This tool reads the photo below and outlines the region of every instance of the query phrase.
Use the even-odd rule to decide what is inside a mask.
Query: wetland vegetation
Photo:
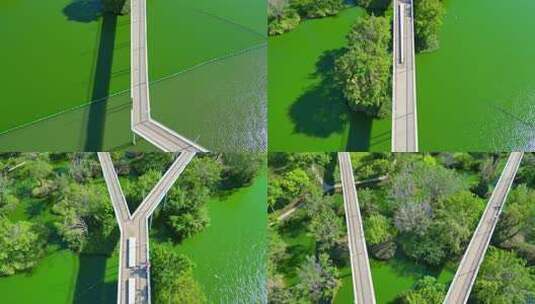
[[[468,243],[505,162],[505,154],[477,153],[436,153],[430,154],[352,153],[352,160],[375,288],[377,303],[437,303],[442,301]],[[268,190],[270,250],[268,266],[269,275],[268,284],[271,303],[348,303],[352,301],[351,280],[343,204],[340,193],[336,154],[306,153],[297,154],[269,153],[270,176]],[[497,283],[501,275],[510,275],[523,281],[515,297],[519,300],[533,294],[533,240],[531,234],[535,209],[531,203],[535,190],[528,190],[532,172],[532,155],[527,155],[515,188],[512,192],[495,234],[493,244],[496,248],[490,249],[479,276],[472,298],[475,303],[489,303],[489,298],[499,293],[506,297],[506,290],[516,283],[508,282]],[[506,269],[498,265],[509,262],[516,266]],[[516,303],[512,299],[499,303]],[[501,239],[505,234],[507,241]]]
[[[0,157],[0,225],[3,229],[0,233],[0,290],[14,289],[7,292],[13,296],[23,294],[25,289],[37,283],[36,289],[41,296],[63,302],[90,303],[96,299],[103,303],[114,303],[116,298],[118,226],[96,154],[92,153],[2,153]],[[159,303],[204,303],[208,301],[203,286],[195,275],[195,265],[190,255],[177,250],[182,242],[191,239],[209,226],[211,212],[218,217],[219,228],[228,224],[228,211],[258,219],[253,210],[262,209],[264,198],[257,184],[265,184],[261,177],[265,161],[263,154],[210,154],[197,156],[188,166],[156,212],[151,225],[154,245],[151,249],[153,272],[153,297]],[[116,152],[112,157],[132,213],[173,161],[175,155],[166,153]],[[260,242],[253,253],[260,258],[249,272],[261,272],[265,264],[258,253],[264,252]],[[238,193],[246,191],[254,184],[258,189],[246,199],[240,202]],[[225,235],[224,239],[233,244],[234,237],[243,237],[243,231],[235,227],[233,236]],[[215,199],[220,199],[220,212],[215,212],[205,204]],[[16,296],[18,303],[34,303],[35,297]],[[265,230],[263,221],[248,226],[259,231]],[[226,267],[236,267],[236,261],[227,261]],[[220,290],[210,298],[226,295]],[[203,254],[212,257],[219,250]],[[198,246],[189,245],[190,250],[199,250]],[[238,276],[231,283],[236,284],[242,278]],[[242,255],[246,257],[250,250],[244,249]],[[58,290],[49,296],[47,290]],[[264,291],[255,286],[257,294]],[[64,287],[57,289],[58,283]]]

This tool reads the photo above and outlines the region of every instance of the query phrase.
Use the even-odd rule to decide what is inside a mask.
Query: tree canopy
[[[335,74],[351,109],[363,112],[372,117],[384,116],[388,113],[391,102],[391,71],[392,59],[389,51],[391,38],[390,26],[389,22],[385,17],[369,16],[363,16],[356,21],[347,37],[348,45],[345,53],[336,60]]]

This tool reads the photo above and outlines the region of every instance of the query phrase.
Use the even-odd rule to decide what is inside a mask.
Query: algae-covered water
[[[0,108],[0,142],[3,150],[64,150],[97,151],[115,149],[151,149],[145,142],[133,148],[130,127],[130,17],[102,14],[100,0],[52,0],[48,1],[12,0],[0,3],[0,33],[4,39],[0,57],[5,59],[0,78],[3,87]],[[266,148],[266,75],[265,0],[200,1],[149,1],[147,2],[148,16],[149,79],[154,83],[151,87],[151,105],[153,116],[178,132],[213,150],[260,150]]]
[[[528,0],[490,1],[486,0],[445,0],[447,13],[440,37],[440,49],[435,52],[417,55],[417,78],[419,137],[421,150],[436,151],[470,151],[530,149],[535,148],[535,55],[535,42],[532,38],[535,34],[534,1]]]
[[[210,201],[208,205],[208,211],[210,219],[210,225],[200,233],[178,245],[178,250],[190,257],[196,265],[194,275],[205,292],[209,303],[267,303],[266,277],[267,279],[266,240],[267,215],[266,210],[266,189],[267,175],[264,171],[262,175],[258,176],[252,185],[238,190],[226,197]]]

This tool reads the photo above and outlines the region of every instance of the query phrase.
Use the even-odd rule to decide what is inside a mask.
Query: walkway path
[[[150,273],[148,223],[149,218],[187,165],[191,161],[195,153],[183,151],[132,215],[129,210],[127,203],[109,153],[98,153],[103,173],[105,179],[121,234],[120,243],[118,285],[117,304],[150,304]],[[129,243],[132,238],[135,239],[135,252],[129,252]],[[135,256],[133,266],[128,264],[131,254]],[[134,287],[129,286],[133,281]]]
[[[338,153],[344,202],[345,211],[348,233],[348,239],[352,272],[354,297],[356,304],[374,304],[376,303],[369,262],[362,222],[358,201],[350,155],[348,152]]]
[[[140,136],[150,142],[163,151],[168,152],[188,151],[193,152],[207,152],[207,150],[194,142],[178,134],[151,118],[150,109],[149,83],[148,74],[147,39],[146,10],[146,0],[131,0],[131,96],[133,103],[131,122],[131,127],[134,133]]]
[[[512,152],[487,205],[475,232],[465,253],[444,301],[444,304],[457,304],[466,303],[468,299],[473,285],[477,276],[481,263],[482,263],[500,215],[523,156],[523,152]]]
[[[394,0],[393,61],[393,90],[392,135],[392,152],[418,152],[418,147],[417,117],[416,96],[415,69],[415,47],[413,11],[413,0]]]

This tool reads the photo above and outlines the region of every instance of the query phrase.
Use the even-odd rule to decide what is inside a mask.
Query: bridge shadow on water
[[[335,66],[335,60],[346,51],[342,48],[324,52],[316,64],[316,71],[309,77],[320,82],[310,88],[293,103],[289,111],[290,117],[294,124],[294,132],[303,134],[318,138],[326,138],[335,133],[343,133],[349,124],[349,132],[346,144],[337,148],[346,151],[365,151],[369,149],[370,145],[371,130],[373,119],[368,117],[362,113],[357,113],[351,110],[347,105],[340,86],[336,81],[334,72]]]
[[[109,257],[105,255],[88,255],[82,254],[79,258],[79,266],[77,279],[73,299],[73,303],[80,304],[91,304],[95,303],[110,304],[116,303],[117,293],[117,281],[104,282],[107,268],[114,267],[108,271],[108,274],[112,273],[118,276],[118,265],[107,265],[107,260]]]
[[[93,82],[87,118],[86,136],[85,138],[84,151],[101,151],[102,149],[106,117],[107,103],[110,91],[110,83],[112,75],[112,68],[114,53],[114,49],[117,27],[117,15],[110,13],[104,12],[102,5],[100,0],[75,0],[63,9],[63,13],[72,21],[87,23],[101,21],[98,46],[96,50],[96,60],[93,72]]]
[[[79,265],[73,299],[73,303],[82,304],[98,303],[111,304],[116,303],[117,296],[118,258],[111,258],[115,248],[119,246],[119,238],[120,234],[117,226],[109,236],[104,236],[94,233],[89,241],[89,245],[79,256]],[[89,231],[97,229],[90,226]]]

